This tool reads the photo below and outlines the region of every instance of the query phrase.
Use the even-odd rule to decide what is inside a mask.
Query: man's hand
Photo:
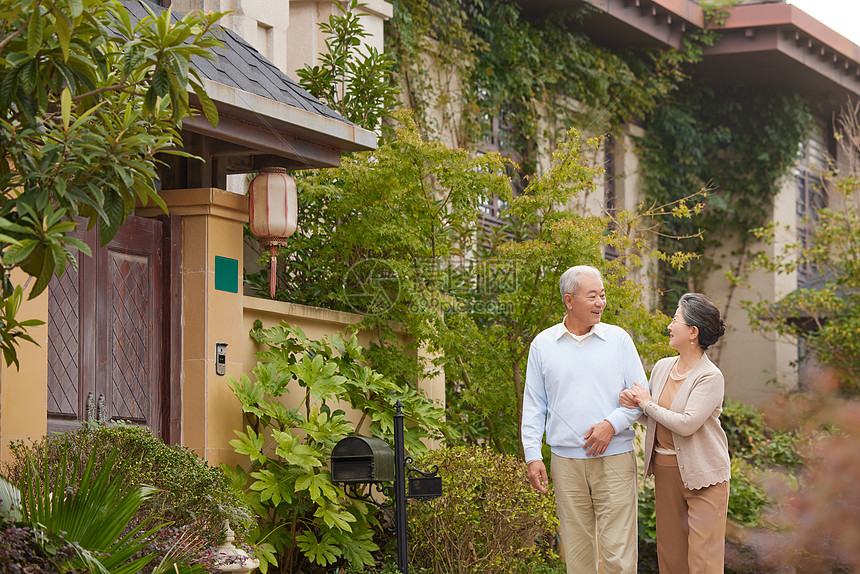
[[[615,430],[611,423],[605,420],[592,426],[584,436],[585,442],[584,446],[588,456],[598,456],[604,454],[611,440],[615,433]]]
[[[535,489],[544,494],[548,492],[548,477],[545,465],[542,460],[536,460],[528,463],[528,480]]]

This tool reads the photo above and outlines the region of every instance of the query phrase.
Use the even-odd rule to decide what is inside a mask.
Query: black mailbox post
[[[394,454],[392,450],[384,440],[373,437],[366,437],[354,436],[345,438],[338,442],[332,450],[331,459],[331,473],[333,482],[348,483],[370,483],[395,481],[395,469]]]
[[[383,509],[393,506],[395,510],[394,519],[398,551],[398,568],[402,574],[408,574],[407,528],[406,521],[406,498],[430,499],[442,495],[442,479],[437,476],[438,468],[432,472],[426,473],[407,465],[413,460],[405,455],[402,404],[397,400],[394,418],[394,453],[384,440],[373,437],[346,437],[336,444],[331,453],[331,473],[333,482],[340,483],[353,487],[350,497],[366,501]],[[376,483],[378,491],[391,493],[392,487],[381,487],[380,483],[393,482],[393,503],[382,504],[374,500],[371,493],[359,497],[355,486]],[[407,473],[409,486],[408,497],[406,491]]]

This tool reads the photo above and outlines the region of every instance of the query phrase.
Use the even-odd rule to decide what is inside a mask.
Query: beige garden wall
[[[7,366],[4,360],[0,365],[0,462],[8,462],[10,458],[9,442],[28,441],[44,436],[47,430],[47,404],[48,294],[47,290],[33,300],[24,300],[17,314],[18,320],[33,319],[44,321],[43,325],[26,329],[28,334],[36,341],[35,345],[25,341],[21,342],[17,353],[20,370],[14,365]],[[17,269],[12,272],[12,283],[20,285],[25,284],[26,278],[24,273]]]

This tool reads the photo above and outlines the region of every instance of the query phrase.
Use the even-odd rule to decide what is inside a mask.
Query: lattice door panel
[[[112,358],[108,382],[111,387],[112,418],[118,418],[145,425],[150,417],[150,400],[149,391],[152,385],[153,374],[152,347],[152,325],[153,319],[150,257],[131,254],[108,252],[111,288],[111,304],[109,350]]]
[[[52,281],[49,292],[49,316],[48,327],[50,335],[48,341],[48,402],[47,409],[50,416],[75,420],[78,416],[79,399],[78,386],[80,362],[79,349],[79,273],[69,266],[62,277]]]

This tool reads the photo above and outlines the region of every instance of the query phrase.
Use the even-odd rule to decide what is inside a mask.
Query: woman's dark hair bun
[[[698,341],[701,348],[705,350],[718,341],[720,337],[724,335],[726,327],[718,309],[708,297],[699,293],[687,293],[681,297],[679,304],[684,316],[685,321],[688,325],[697,327],[699,331]]]

